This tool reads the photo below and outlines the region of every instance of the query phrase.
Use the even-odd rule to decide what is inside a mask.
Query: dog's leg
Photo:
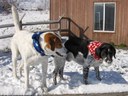
[[[59,71],[59,76],[61,80],[66,80],[63,76],[63,74],[64,66],[60,68]]]
[[[59,69],[60,68],[55,68],[53,72],[53,81],[56,86],[57,84],[57,80],[56,80]]]
[[[18,79],[17,74],[16,74],[16,63],[17,63],[18,52],[13,44],[11,45],[11,50],[12,50],[12,64],[13,64],[13,76],[15,79]],[[13,46],[12,45],[13,45]]]
[[[94,67],[95,69],[96,74],[96,78],[101,81],[99,69],[99,67]]]
[[[25,85],[26,91],[29,87],[29,67],[26,62],[25,60],[24,64],[24,68],[25,80]]]
[[[20,76],[22,76],[22,71],[24,64],[23,62],[22,62],[19,67],[18,71],[19,71]]]
[[[56,86],[57,82],[57,75],[59,74],[60,79],[63,79],[64,81],[63,75],[63,71],[66,60],[65,58],[55,57],[54,56],[54,60],[55,68],[53,72],[53,81]]]
[[[88,84],[87,78],[88,79],[89,67],[83,67],[83,79],[85,84]]]
[[[63,58],[59,60],[61,60],[61,62],[59,64],[60,68],[59,69],[59,76],[61,80],[66,80],[63,76],[64,68],[66,60],[67,59]]]
[[[16,58],[13,57],[12,59],[13,65],[13,76],[16,80],[17,79],[16,68],[16,61],[17,63]]]
[[[53,81],[56,86],[57,83],[57,75],[61,66],[60,65],[61,58],[57,57],[54,57],[54,60],[55,68],[53,72]]]
[[[43,63],[42,66],[42,76],[43,74],[42,79],[42,86],[41,86],[44,92],[47,92],[48,91],[46,81],[47,70],[48,64],[48,58],[41,63]]]

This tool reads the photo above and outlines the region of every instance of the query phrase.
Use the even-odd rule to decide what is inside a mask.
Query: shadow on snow
[[[95,72],[94,71],[90,71],[89,73],[88,80],[90,84],[98,84],[99,83],[112,85],[110,84],[127,84],[128,83],[121,75],[121,74],[115,71],[100,71],[100,75],[102,79],[101,81],[97,80],[95,76]],[[69,85],[72,86],[76,87],[77,86],[81,85],[83,82],[84,84],[83,79],[83,74],[81,74],[77,72],[65,72],[64,74],[69,76],[70,78]]]

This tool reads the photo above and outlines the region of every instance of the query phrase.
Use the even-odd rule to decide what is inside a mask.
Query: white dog
[[[16,79],[17,78],[16,69],[16,64],[18,55],[20,55],[22,59],[23,63],[22,65],[23,65],[25,77],[25,87],[26,89],[29,88],[29,66],[33,64],[42,64],[42,83],[41,87],[42,87],[44,91],[47,91],[46,80],[47,69],[48,61],[49,56],[54,55],[52,56],[56,56],[63,57],[65,55],[65,51],[62,45],[61,39],[53,32],[47,32],[45,33],[41,32],[33,33],[29,31],[23,30],[20,29],[19,18],[18,13],[15,7],[15,6],[12,5],[12,12],[14,23],[15,28],[16,32],[13,37],[12,39],[11,46],[12,55],[13,71],[13,75]]]

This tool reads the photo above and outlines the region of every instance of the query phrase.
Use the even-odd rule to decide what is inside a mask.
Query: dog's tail
[[[14,25],[16,32],[19,32],[20,28],[19,16],[16,8],[13,4],[11,10],[12,10],[12,14],[14,23]]]

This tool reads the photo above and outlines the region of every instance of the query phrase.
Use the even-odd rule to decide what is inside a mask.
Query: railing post
[[[18,23],[20,23],[20,30],[22,30],[22,20]]]
[[[81,28],[79,28],[80,32],[80,38],[84,39],[83,38],[83,29]]]
[[[61,35],[61,23],[62,17],[59,21],[58,28]]]
[[[71,20],[72,19],[68,18],[68,32],[69,38],[71,35]]]

